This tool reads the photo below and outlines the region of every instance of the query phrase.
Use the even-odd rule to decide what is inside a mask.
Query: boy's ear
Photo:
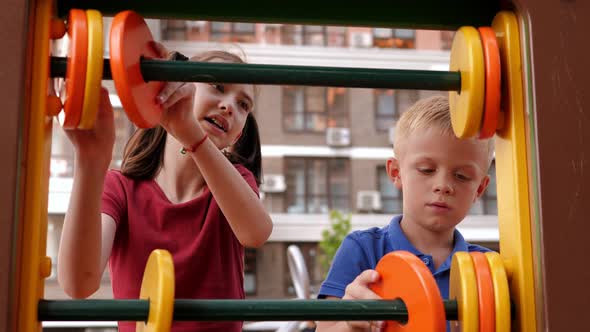
[[[394,158],[389,158],[386,162],[386,170],[389,177],[393,184],[400,190],[402,189],[402,185],[400,168],[400,164],[398,159]]]
[[[477,189],[477,194],[474,200],[474,202],[483,195],[486,189],[489,184],[490,180],[490,176],[488,175],[486,175],[482,180],[479,185]]]

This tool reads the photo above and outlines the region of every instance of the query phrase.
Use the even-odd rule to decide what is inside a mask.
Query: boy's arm
[[[334,332],[338,331],[341,332],[348,331],[352,331],[346,321],[320,321],[318,322],[317,323],[316,332]],[[324,299],[328,300],[340,300],[340,298],[336,297],[329,296]]]
[[[343,300],[377,300],[382,298],[369,289],[369,285],[379,280],[380,276],[375,270],[369,270],[364,271],[347,286]],[[380,331],[385,329],[385,322],[381,321],[322,321],[317,323],[317,332],[332,332],[367,331]],[[338,297],[329,296],[325,299],[332,300],[339,300]]]

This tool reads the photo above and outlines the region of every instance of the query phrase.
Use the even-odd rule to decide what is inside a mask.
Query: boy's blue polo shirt
[[[414,254],[424,262],[433,274],[443,298],[448,300],[451,259],[454,253],[459,251],[468,252],[476,251],[485,252],[491,251],[484,247],[467,243],[457,229],[454,233],[454,248],[452,253],[439,268],[435,270],[432,256],[420,252],[410,243],[400,227],[401,216],[394,216],[389,225],[381,228],[376,227],[351,233],[344,239],[333,260],[328,276],[321,286],[318,297],[323,298],[330,296],[341,298],[344,296],[346,286],[352,282],[362,271],[369,269],[374,269],[381,258],[386,254],[393,251],[404,250]]]

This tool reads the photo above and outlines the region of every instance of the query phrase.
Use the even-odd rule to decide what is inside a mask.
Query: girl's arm
[[[114,141],[114,119],[107,91],[102,88],[99,111],[93,129],[87,130],[66,130],[66,134],[74,146],[75,152],[74,177],[73,185],[67,212],[65,216],[58,254],[58,282],[68,295],[75,298],[84,298],[93,294],[99,287],[102,274],[111,250],[116,228],[116,224],[112,218],[101,214],[101,198],[106,173],[111,160]]]
[[[195,152],[189,153],[198,166],[207,184],[240,243],[246,247],[261,247],[269,237],[273,228],[271,219],[256,194],[237,170],[215,145],[212,141],[207,139]]]
[[[116,229],[116,224],[110,216],[100,213],[100,207],[104,176],[99,176],[93,172],[78,168],[75,176],[68,208],[64,221],[60,242],[58,257],[58,282],[67,294],[73,298],[86,298],[98,290],[105,266],[111,251]]]

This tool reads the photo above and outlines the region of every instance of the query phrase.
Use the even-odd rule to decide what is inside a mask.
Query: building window
[[[181,41],[187,39],[187,26],[186,21],[182,20],[162,20],[161,31],[163,40],[172,40]]]
[[[486,190],[478,200],[474,204],[468,214],[477,215],[497,215],[497,186],[496,181],[495,162],[493,162],[489,170],[488,174],[490,177],[490,182]]]
[[[441,31],[441,49],[444,50],[451,50],[453,40],[455,32],[453,31]]]
[[[244,258],[244,290],[247,295],[255,295],[257,291],[257,250],[253,248],[246,248]]]
[[[128,141],[135,130],[134,126],[128,118],[123,108],[114,108],[115,130],[115,145],[114,143],[112,162],[110,168],[120,168],[124,152],[125,147]]]
[[[287,186],[287,203],[286,205],[287,213],[327,213],[331,210],[337,210],[345,212],[350,212],[350,164],[348,159],[342,158],[323,158],[319,159],[311,158],[285,158]]]
[[[393,90],[374,90],[375,100],[375,126],[378,131],[386,131],[393,126],[395,122],[400,116],[400,112],[397,106],[395,91]]]
[[[229,42],[252,43],[256,41],[256,31],[254,23],[242,23],[220,22],[210,22],[210,40],[217,42]]]
[[[313,132],[323,133],[329,127],[349,127],[348,100],[348,89],[344,88],[316,87],[290,86],[283,86],[283,124],[286,131]]]
[[[386,131],[393,127],[403,112],[407,110],[410,106],[418,100],[419,96],[419,91],[415,90],[378,90],[374,90],[375,110],[375,128],[379,131]]]
[[[409,29],[399,29],[377,28],[373,28],[373,46],[381,48],[408,48],[412,49],[415,48],[415,30]]]
[[[285,45],[299,45],[320,46],[345,47],[347,43],[346,38],[347,31],[346,27],[325,26],[307,25],[283,25],[281,28],[281,42]]]
[[[386,171],[385,166],[378,166],[377,169],[378,189],[381,197],[382,207],[383,213],[388,214],[398,214],[402,213],[402,192],[393,184]]]

